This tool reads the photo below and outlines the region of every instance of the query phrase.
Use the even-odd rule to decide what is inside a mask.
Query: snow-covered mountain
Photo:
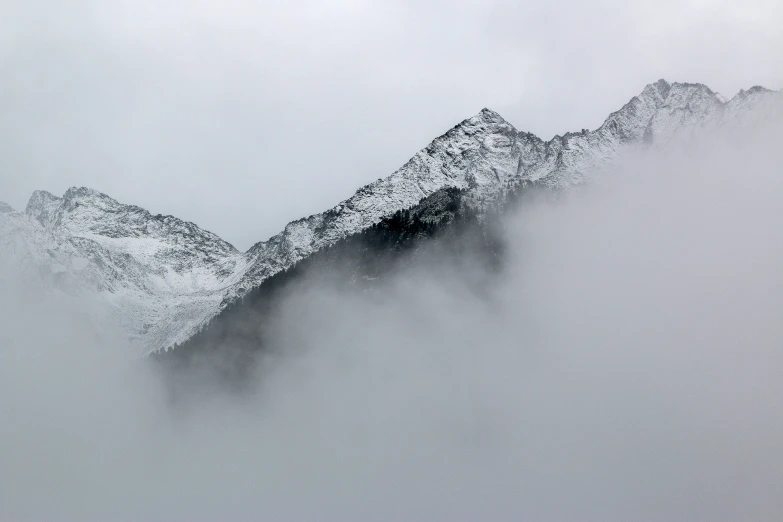
[[[126,330],[131,339],[139,341],[145,352],[185,340],[205,319],[220,309],[225,291],[238,281],[249,266],[247,257],[217,236],[171,216],[154,215],[136,206],[124,205],[97,191],[85,188],[70,188],[61,198],[44,191],[34,192],[24,212],[8,211],[0,216],[0,258],[27,268],[27,277],[70,295],[97,298],[98,322],[110,321]]]
[[[727,128],[740,129],[766,119],[783,117],[783,92],[754,87],[728,100],[701,84],[672,83],[661,80],[649,85],[619,110],[611,114],[597,130],[570,133],[545,141],[529,133],[518,131],[493,110],[485,109],[434,140],[389,177],[372,182],[327,211],[289,223],[282,232],[243,253],[211,233],[173,217],[152,214],[136,206],[122,204],[99,192],[85,188],[71,188],[61,197],[37,190],[22,213],[0,202],[0,260],[27,267],[27,278],[68,294],[94,297],[102,320],[110,319],[121,325],[144,353],[174,346],[188,339],[226,306],[274,274],[310,256],[314,252],[364,230],[400,210],[415,207],[421,200],[447,188],[461,189],[473,206],[480,209],[504,199],[506,192],[528,181],[558,189],[583,183],[601,166],[634,148],[663,147],[685,142],[708,129]]]

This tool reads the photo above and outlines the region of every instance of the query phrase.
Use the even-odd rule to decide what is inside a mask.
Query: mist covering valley
[[[245,387],[238,390],[195,369],[183,379],[151,359],[138,359],[119,331],[113,337],[93,324],[89,300],[30,287],[5,267],[0,307],[0,518],[12,520],[200,519],[351,520],[431,519],[436,520],[773,520],[783,518],[783,320],[783,276],[782,133],[779,125],[701,141],[695,146],[624,157],[592,184],[554,197],[524,197],[496,223],[504,245],[501,264],[487,268],[483,251],[446,256],[436,243],[417,245],[416,262],[390,268],[381,285],[350,285],[327,273],[304,274],[296,290],[283,294],[272,315],[264,347]],[[220,365],[222,350],[215,350],[209,365]]]

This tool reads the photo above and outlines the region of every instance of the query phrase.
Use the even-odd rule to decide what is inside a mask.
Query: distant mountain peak
[[[74,186],[67,189],[63,196],[63,199],[91,199],[116,201],[105,194],[92,188],[81,186],[83,187],[76,187]]]
[[[62,199],[44,190],[37,190],[32,193],[25,210],[25,213],[45,227],[47,227],[51,224],[60,205],[61,205]]]
[[[707,86],[700,83],[678,82],[669,82],[664,79],[659,80],[646,86],[639,97],[650,97],[662,103],[684,96],[692,95],[696,93],[701,93],[708,96],[717,98],[718,95]]]
[[[660,79],[653,83],[647,85],[643,91],[643,95],[646,92],[655,92],[660,98],[665,99],[668,95],[671,88],[671,84],[664,79]]]
[[[485,107],[476,115],[476,117],[489,122],[494,123],[507,123],[506,121],[500,114],[493,110]]]
[[[62,209],[63,213],[72,212],[78,207],[82,206],[100,211],[113,211],[133,206],[123,205],[114,199],[103,193],[94,189],[86,187],[70,187],[64,194],[62,198],[63,202]],[[100,219],[100,214],[93,214],[94,218]]]
[[[13,207],[10,205],[2,201],[0,201],[0,213],[9,213],[14,211]]]
[[[469,136],[488,129],[496,129],[503,128],[513,132],[517,132],[515,128],[497,112],[488,108],[484,108],[477,113],[454,126],[451,130],[436,138],[431,142],[430,147],[451,139],[457,134],[463,134]]]
[[[757,85],[746,90],[741,88],[736,97],[743,98],[754,94],[761,93],[772,93],[776,92],[761,86]]]
[[[45,190],[35,190],[32,194],[28,202],[28,207],[37,205],[40,201],[58,201],[62,198],[60,198]]]

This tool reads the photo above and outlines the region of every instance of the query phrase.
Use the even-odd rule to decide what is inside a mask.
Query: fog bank
[[[191,519],[360,520],[771,520],[783,518],[783,323],[783,266],[780,133],[775,130],[740,141],[723,138],[698,153],[628,159],[603,183],[551,202],[524,202],[506,223],[509,246],[505,269],[480,296],[467,281],[480,277],[434,256],[430,264],[401,273],[380,293],[317,285],[287,300],[273,338],[278,355],[259,373],[257,391],[245,395],[207,394],[184,409],[170,405],[164,383],[145,363],[129,359],[120,340],[98,339],[76,300],[8,286],[0,298],[0,518],[19,520]]]

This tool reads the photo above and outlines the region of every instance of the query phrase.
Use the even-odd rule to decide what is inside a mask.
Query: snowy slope
[[[209,315],[220,309],[223,294],[247,269],[246,257],[220,238],[193,225],[170,216],[155,216],[138,207],[122,204],[99,192],[84,188],[70,188],[61,199],[43,191],[35,191],[24,213],[12,212],[0,215],[0,259],[28,268],[26,276],[43,280],[53,290],[76,296],[96,297],[104,304],[105,314],[99,321],[108,320],[126,330],[130,339],[139,341],[144,353],[158,346],[169,346],[183,340]]]
[[[487,109],[461,123],[420,151],[400,169],[387,178],[378,180],[361,188],[351,197],[325,212],[289,223],[281,233],[252,247],[248,252],[253,264],[237,289],[237,295],[249,287],[255,286],[270,275],[343,237],[356,233],[400,209],[408,208],[443,187],[467,188],[477,201],[492,202],[510,185],[524,181],[537,181],[557,189],[584,182],[591,171],[633,147],[665,146],[672,141],[686,139],[705,129],[731,124],[748,125],[765,118],[782,116],[783,93],[757,87],[741,92],[729,102],[702,84],[669,83],[660,80],[647,87],[618,111],[611,114],[599,128],[591,132],[568,133],[545,142],[532,134],[518,131],[495,112]]]
[[[507,188],[529,180],[554,188],[564,188],[587,181],[596,168],[635,148],[668,147],[674,142],[683,143],[708,129],[740,129],[770,118],[783,118],[783,93],[756,87],[741,92],[729,101],[702,84],[670,83],[660,80],[648,86],[619,110],[611,114],[597,130],[569,133],[544,141],[529,133],[518,131],[495,112],[485,109],[440,136],[389,177],[372,182],[327,211],[289,223],[282,232],[242,253],[210,232],[170,216],[153,215],[138,207],[122,204],[103,194],[87,188],[70,188],[61,198],[44,191],[35,191],[24,213],[0,202],[0,260],[28,268],[25,277],[67,294],[95,297],[104,315],[123,327],[138,344],[142,353],[170,347],[186,340],[230,302],[261,283],[264,279],[342,238],[358,232],[401,209],[409,208],[446,186],[464,189],[477,204],[489,204],[502,197]]]

